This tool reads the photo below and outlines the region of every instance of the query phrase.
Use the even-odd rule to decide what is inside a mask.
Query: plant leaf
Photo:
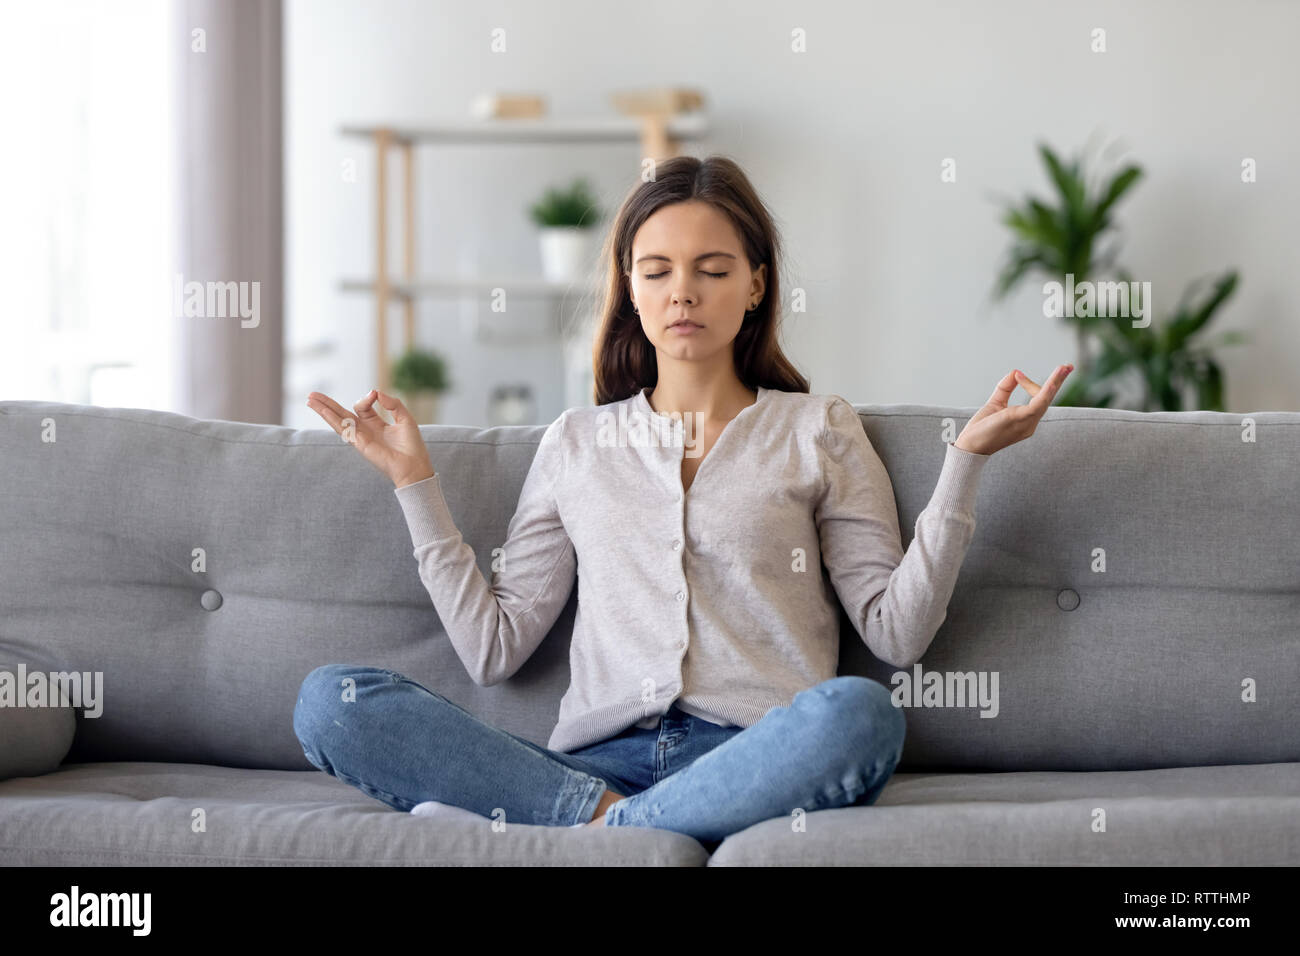
[[[1035,265],[1046,267],[1040,252],[1030,247],[1024,247],[1013,251],[1011,258],[1000,274],[995,287],[995,298],[1002,299],[1012,287]]]
[[[1093,228],[1097,230],[1104,228],[1107,223],[1107,215],[1112,206],[1119,200],[1128,189],[1132,187],[1143,174],[1141,167],[1134,165],[1130,165],[1114,177],[1110,182],[1105,194],[1094,209],[1092,218]]]
[[[1085,188],[1077,173],[1077,163],[1072,163],[1067,168],[1046,144],[1041,144],[1039,148],[1040,154],[1049,171],[1050,177],[1065,200],[1066,216],[1067,221],[1076,226],[1084,223]]]
[[[1177,350],[1198,331],[1208,323],[1213,314],[1223,302],[1233,294],[1238,281],[1238,275],[1235,270],[1230,270],[1215,283],[1214,288],[1208,298],[1197,307],[1187,309],[1174,317],[1169,326],[1169,340],[1171,350]]]

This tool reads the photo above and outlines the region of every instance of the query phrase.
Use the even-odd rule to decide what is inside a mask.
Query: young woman
[[[399,400],[373,390],[348,410],[315,391],[307,402],[339,434],[350,424],[356,450],[392,480],[413,540],[420,575],[460,660],[479,685],[494,685],[515,673],[550,630],[578,581],[580,599],[571,642],[571,682],[547,748],[494,728],[420,684],[390,670],[342,665],[319,667],[305,678],[294,714],[295,730],[311,763],[397,809],[454,808],[528,824],[638,826],[675,830],[711,844],[762,820],[875,801],[901,757],[906,720],[883,685],[859,676],[835,676],[839,644],[837,596],[870,650],[888,663],[907,668],[922,656],[941,623],[973,531],[977,481],[988,455],[1031,435],[1072,366],[1060,366],[1041,388],[1018,371],[1008,373],[946,451],[940,478],[904,555],[891,481],[851,405],[838,395],[815,395],[780,350],[779,236],[767,211],[738,165],[725,157],[663,161],[626,197],[605,243],[608,272],[603,315],[594,345],[595,407],[568,409],[543,433],[489,584],[454,522],[417,426]],[[1032,397],[1024,406],[1007,406],[1017,383]],[[377,400],[396,422],[388,425],[372,407]]]

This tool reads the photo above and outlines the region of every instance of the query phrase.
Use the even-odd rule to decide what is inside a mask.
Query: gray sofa
[[[1141,413],[1052,408],[1031,439],[998,453],[985,469],[977,506],[977,529],[943,625],[919,666],[922,672],[983,678],[989,699],[913,698],[903,759],[877,804],[765,821],[708,849],[685,835],[649,829],[491,827],[400,813],[308,765],[290,722],[296,693],[307,672],[330,661],[377,665],[405,672],[495,725],[545,745],[568,679],[567,646],[577,594],[535,656],[507,683],[479,688],[460,666],[420,580],[392,485],[332,432],[192,419],[148,411],[10,400],[0,404],[0,663],[13,671],[102,673],[97,717],[71,707],[0,707],[0,862],[10,865],[513,864],[745,865],[750,864],[1300,864],[1300,413]],[[543,427],[423,429],[457,523],[485,568],[501,542]],[[940,471],[944,420],[961,426],[974,409],[859,405],[865,428],[893,478],[905,543]],[[843,616],[841,673],[863,674],[890,686],[894,668],[874,659]]]

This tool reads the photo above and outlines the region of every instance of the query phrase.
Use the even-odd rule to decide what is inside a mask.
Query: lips
[[[671,328],[685,326],[696,328],[702,328],[702,326],[690,320],[680,320],[673,323],[668,327]]]

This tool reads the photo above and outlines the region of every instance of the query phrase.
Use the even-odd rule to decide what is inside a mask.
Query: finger
[[[1014,370],[1006,375],[998,383],[989,399],[988,403],[1001,408],[1005,408],[1015,388],[1015,377],[1016,373]]]
[[[1036,419],[1042,416],[1059,390],[1060,386],[1073,367],[1069,364],[1058,366],[1051,377],[1027,405]]]
[[[1031,398],[1037,395],[1041,387],[1018,370],[1016,370],[1016,374],[1017,382],[1024,388]]]
[[[392,414],[395,423],[401,424],[409,421],[413,418],[402,402],[394,396],[389,395],[381,392],[376,392],[380,404]]]
[[[368,421],[373,420],[377,420],[383,422],[381,416],[373,409],[373,405],[378,393],[373,388],[367,395],[362,397],[353,407],[356,412],[359,419]]]
[[[327,395],[319,392],[310,392],[308,400],[310,404],[314,402],[315,404],[332,410],[335,414],[341,418],[346,418],[355,417],[352,411],[346,409],[339,403]]]
[[[309,398],[307,404],[337,433],[341,434],[342,420],[338,413],[319,399]]]
[[[345,420],[356,420],[355,413],[346,410],[338,403],[328,396],[318,392],[313,392],[309,394],[308,403],[336,432],[342,435]]]

